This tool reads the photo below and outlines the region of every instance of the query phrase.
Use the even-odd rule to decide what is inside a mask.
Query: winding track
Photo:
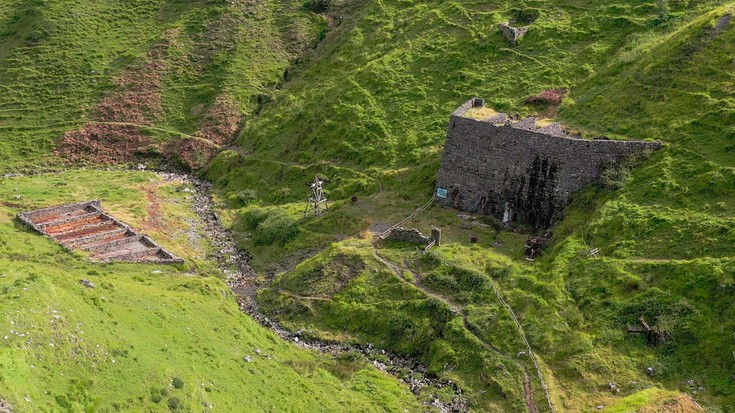
[[[393,262],[378,254],[377,248],[373,247],[373,257],[393,271],[398,279],[413,286],[421,291],[428,296],[438,300],[447,305],[454,314],[461,315],[464,328],[471,334],[487,349],[498,354],[503,357],[510,357],[502,352],[494,345],[479,334],[468,322],[468,314],[466,308],[456,303],[444,296],[438,294],[428,288],[421,282],[418,274],[407,268]],[[532,353],[521,326],[517,321],[511,309],[501,297],[497,289],[493,284],[493,288],[503,304],[511,313],[512,318],[520,332],[527,349],[529,356],[533,357],[534,365],[536,366],[542,386],[546,395],[550,410],[555,412],[550,400],[548,392],[540,370]],[[524,377],[524,387],[525,399],[530,413],[538,413],[538,410],[533,399],[531,384],[527,372]],[[408,279],[404,276],[404,271],[408,271],[412,274],[413,282]]]

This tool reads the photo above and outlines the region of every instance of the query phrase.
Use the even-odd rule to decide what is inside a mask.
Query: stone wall
[[[430,236],[425,235],[415,228],[407,229],[399,226],[391,230],[385,237],[381,239],[381,242],[390,241],[405,242],[405,243],[422,245],[426,246],[434,242],[437,246],[441,244],[441,229],[432,226]]]
[[[416,229],[406,229],[402,227],[397,227],[384,239],[387,241],[392,241],[403,242],[411,244],[428,245],[431,241],[430,237],[426,236]]]
[[[458,108],[451,116],[445,147],[436,187],[447,189],[447,198],[438,198],[439,204],[470,212],[488,214],[504,221],[526,223],[538,228],[547,228],[560,218],[563,209],[569,202],[573,193],[595,180],[606,166],[619,162],[624,158],[639,151],[660,149],[661,144],[657,142],[606,140],[608,139],[586,140],[566,135],[558,123],[539,128],[533,118],[514,123],[507,120],[506,116],[495,116],[487,120],[477,120],[465,117],[465,113],[482,101],[473,99]]]

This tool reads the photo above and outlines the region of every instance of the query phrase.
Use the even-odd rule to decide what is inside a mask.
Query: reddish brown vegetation
[[[185,169],[196,170],[206,165],[219,151],[220,147],[202,139],[182,138],[171,142],[166,146],[164,155],[169,160],[177,164],[177,166]]]
[[[152,49],[148,54],[144,65],[126,71],[117,80],[118,91],[106,97],[93,109],[90,121],[83,129],[64,133],[55,154],[74,162],[85,161],[100,163],[128,162],[134,160],[136,153],[142,152],[151,145],[151,139],[142,133],[138,125],[149,126],[163,114],[161,103],[161,77],[165,70],[164,58],[177,33],[167,32],[163,42]]]
[[[219,151],[220,147],[233,141],[236,137],[241,125],[241,116],[232,103],[223,96],[219,96],[207,114],[196,138],[184,138],[171,142],[166,146],[164,155],[171,161],[176,163],[181,167],[196,170],[206,165]]]
[[[116,81],[118,89],[106,97],[92,110],[91,119],[81,130],[71,131],[64,134],[56,150],[57,155],[73,162],[83,161],[108,164],[134,161],[144,155],[162,156],[182,167],[194,170],[202,167],[216,155],[220,146],[233,141],[240,127],[241,116],[235,104],[222,95],[218,97],[207,113],[197,137],[192,137],[173,140],[161,148],[142,132],[145,127],[154,126],[163,116],[161,97],[161,83],[167,69],[165,62],[169,48],[173,46],[177,33],[173,31],[166,33],[163,41],[149,52],[144,64],[124,72]]]
[[[200,130],[200,136],[205,139],[220,145],[224,145],[234,140],[241,126],[241,116],[234,104],[222,96],[218,96],[212,108],[209,111],[203,124]]]
[[[568,92],[566,89],[551,89],[543,91],[541,94],[533,96],[528,97],[525,101],[526,104],[542,104],[556,106],[560,105],[562,103],[563,99]]]

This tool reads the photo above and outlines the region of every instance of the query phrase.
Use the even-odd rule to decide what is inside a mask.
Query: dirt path
[[[439,301],[447,305],[452,313],[462,317],[463,326],[485,347],[489,350],[494,352],[502,356],[507,357],[507,355],[502,352],[494,345],[479,334],[469,323],[467,310],[461,305],[442,295],[436,293],[423,284],[419,275],[408,268],[390,261],[379,254],[376,248],[373,248],[373,254],[376,259],[394,272],[402,282],[409,284],[418,289],[426,295]],[[412,281],[403,275],[408,271],[412,276]]]
[[[165,128],[137,123],[130,122],[94,121],[88,121],[87,123],[100,125],[132,127],[142,129],[154,130],[183,137],[201,142],[218,149],[223,146],[208,139],[198,136],[191,135]]]
[[[152,228],[159,229],[165,228],[166,225],[163,218],[163,214],[161,212],[160,200],[156,193],[161,183],[156,183],[154,184],[142,187],[141,189],[145,194],[148,201],[147,218],[144,220],[147,225]]]
[[[318,163],[302,164],[294,162],[289,162],[271,159],[253,157],[251,153],[249,153],[239,146],[228,146],[226,147],[222,147],[222,150],[229,150],[237,153],[240,157],[260,162],[272,163],[278,165],[304,169],[326,165],[330,165],[334,167],[349,170],[359,176],[375,182],[378,187],[378,193],[383,193],[384,189],[382,182],[378,179],[356,169],[331,163]]]
[[[459,315],[463,314],[462,307],[443,296],[435,293],[420,283],[420,281],[416,274],[386,259],[378,254],[377,249],[373,248],[373,256],[381,263],[389,268],[392,272],[396,274],[399,280],[416,288],[423,292],[424,294],[441,302],[447,305],[452,313]],[[404,276],[404,272],[411,272],[413,276],[413,282]]]
[[[322,301],[329,302],[333,300],[328,297],[312,296],[306,296],[294,294],[285,290],[279,289],[278,294],[284,296],[295,299],[307,301]]]
[[[530,377],[527,372],[524,375],[524,390],[526,403],[528,407],[530,413],[539,413],[538,409],[535,404],[533,397],[533,392]]]

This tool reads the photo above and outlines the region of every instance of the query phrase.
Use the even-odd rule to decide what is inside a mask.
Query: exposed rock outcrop
[[[498,27],[500,31],[501,31],[508,41],[514,45],[517,44],[528,31],[531,26],[515,27],[511,26],[509,22],[503,22]]]

